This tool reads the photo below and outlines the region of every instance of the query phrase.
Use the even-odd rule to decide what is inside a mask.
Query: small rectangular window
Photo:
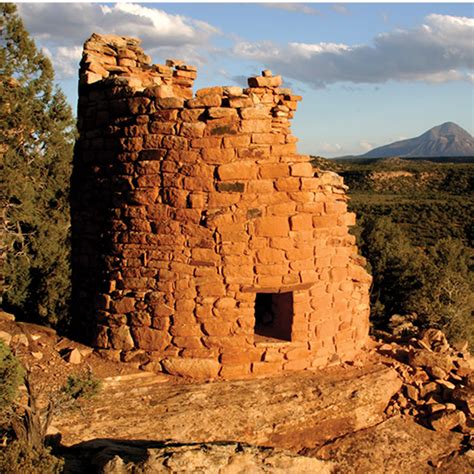
[[[257,293],[255,303],[255,334],[264,338],[286,341],[291,341],[291,334],[293,318],[293,293],[290,292],[286,293]]]

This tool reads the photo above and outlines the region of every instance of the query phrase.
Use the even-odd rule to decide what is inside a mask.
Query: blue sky
[[[42,3],[21,3],[19,10],[27,28],[41,47],[50,55],[57,72],[58,81],[75,109],[78,65],[82,44],[92,32],[111,33],[140,37],[146,50],[157,64],[169,58],[184,59],[199,67],[196,88],[212,85],[243,85],[245,78],[268,68],[284,77],[285,84],[304,97],[293,120],[292,132],[300,139],[298,146],[299,152],[328,157],[362,153],[375,146],[418,135],[430,128],[447,121],[454,121],[473,135],[474,129],[474,8],[472,3],[398,4],[379,3],[355,4],[280,3],[276,4],[164,3],[93,4],[81,3],[60,4]]]

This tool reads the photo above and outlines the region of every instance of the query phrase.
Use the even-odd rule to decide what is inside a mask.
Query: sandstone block
[[[257,251],[257,259],[260,263],[269,264],[274,264],[279,263],[284,261],[285,254],[283,250],[280,250],[268,248],[264,248]]]
[[[211,87],[200,89],[196,91],[196,97],[202,97],[211,95],[215,95],[222,96],[224,91],[222,86],[216,86],[215,87]]]
[[[241,131],[244,133],[267,133],[271,132],[272,128],[272,124],[269,120],[253,119],[252,120],[248,119],[249,120],[243,120],[241,124]],[[260,143],[257,141],[253,141],[253,143]],[[263,142],[266,143],[268,142]]]
[[[301,231],[312,230],[313,226],[313,222],[312,215],[310,214],[300,214],[298,215],[293,216],[290,218],[291,230],[294,231]]]
[[[161,109],[182,109],[184,106],[184,99],[176,97],[158,97],[155,102],[157,107]]]
[[[150,99],[145,97],[135,97],[127,100],[129,110],[131,114],[136,115],[140,115],[155,111],[151,108],[151,103],[152,103]]]
[[[204,134],[204,129],[206,128],[206,124],[202,122],[182,122],[180,132],[183,137],[190,138],[201,138]]]
[[[232,108],[224,107],[210,107],[207,112],[209,116],[211,119],[228,118],[237,118],[238,114],[236,109]]]
[[[251,366],[251,373],[257,376],[275,374],[281,371],[283,367],[283,364],[279,362],[253,362]]]
[[[209,209],[227,207],[238,203],[241,198],[238,193],[223,193],[219,192],[215,193],[209,195],[208,202]],[[229,234],[229,229],[220,230],[222,235]],[[240,233],[240,228],[238,232]]]
[[[223,141],[224,145],[224,148],[231,148],[248,147],[250,144],[250,135],[237,135],[239,136],[234,136],[224,137]]]
[[[440,414],[437,413],[433,415],[430,421],[432,428],[436,431],[449,431],[459,426],[463,426],[466,422],[466,418],[465,414],[461,411],[455,411],[450,413],[444,412]]]
[[[265,180],[260,179],[254,180],[247,181],[247,189],[248,193],[262,194],[266,194],[273,193],[275,189],[274,188],[273,180]]]
[[[293,143],[288,143],[284,144],[272,144],[271,149],[273,155],[276,156],[285,156],[292,155],[296,153],[296,145]]]
[[[205,321],[203,325],[203,329],[205,334],[209,336],[227,336],[231,335],[233,324],[228,322],[220,321]]]
[[[129,350],[133,349],[134,345],[133,339],[132,339],[129,328],[126,326],[121,326],[110,329],[110,343],[112,348],[116,349],[125,350]]]
[[[287,192],[298,191],[300,187],[300,180],[297,178],[291,178],[281,177],[283,178],[278,178],[275,182],[275,187],[278,191]]]
[[[222,138],[220,137],[205,137],[201,138],[196,138],[192,139],[191,144],[192,148],[201,148],[205,149],[216,148],[220,148],[222,142]]]
[[[227,86],[223,87],[223,94],[229,97],[237,97],[242,96],[243,92],[243,90],[241,87],[237,86]]]
[[[274,133],[252,133],[252,143],[259,144],[271,144],[269,145],[278,144],[283,144],[284,142],[284,136]]]
[[[287,164],[283,163],[263,163],[260,168],[260,176],[263,178],[277,178],[287,176],[289,175],[289,168]]]
[[[337,226],[337,217],[324,215],[322,216],[313,216],[313,223],[314,227],[319,228],[333,227]]]
[[[191,108],[214,107],[220,107],[222,102],[222,94],[209,94],[194,98],[195,99],[189,99],[186,103],[187,107]]]
[[[238,365],[223,365],[219,373],[219,376],[224,379],[237,379],[248,376],[250,373],[250,364],[240,364]]]
[[[213,359],[194,359],[172,358],[167,358],[162,361],[162,366],[166,372],[172,375],[178,375],[183,377],[187,377],[195,379],[215,379],[217,376],[221,367],[217,361]]]
[[[226,164],[219,166],[217,170],[219,179],[223,180],[254,179],[257,177],[258,170],[258,166],[254,163],[250,162],[238,162]]]
[[[229,99],[229,103],[230,107],[235,108],[250,107],[254,105],[253,101],[250,97],[246,96],[242,96],[240,97],[230,97]]]
[[[124,314],[134,311],[135,307],[135,299],[131,297],[125,297],[115,301],[113,301],[111,305],[113,311],[117,313]]]
[[[346,213],[338,217],[338,225],[347,226],[354,226],[356,223],[356,217],[355,213],[350,212],[346,212]]]
[[[290,230],[289,222],[288,218],[275,216],[273,217],[267,217],[261,218],[255,221],[255,229],[256,235],[266,237],[272,237],[287,236]]]
[[[258,104],[253,107],[245,107],[240,109],[240,114],[243,119],[270,119],[270,112],[271,108],[262,104]]]
[[[301,347],[299,348],[291,349],[286,352],[285,357],[286,359],[290,361],[295,360],[300,360],[305,359],[303,360],[308,360],[311,354],[309,350],[307,348]]]
[[[173,344],[180,348],[196,350],[198,349],[200,350],[205,349],[200,338],[195,336],[174,336],[173,339]]]
[[[265,77],[259,76],[257,77],[253,77],[248,79],[248,83],[249,87],[253,88],[254,87],[277,87],[281,86],[282,82],[282,80],[281,76]]]
[[[94,346],[99,348],[106,349],[109,347],[109,337],[108,339],[109,328],[105,326],[101,325],[97,325],[95,329],[95,331],[93,339],[93,344]]]
[[[138,327],[131,327],[131,333],[133,338],[135,342],[135,346],[141,349],[153,351],[160,351],[165,349],[169,345],[171,341],[171,337],[167,332],[154,329],[147,327],[142,326]]]
[[[76,365],[80,364],[82,361],[82,356],[80,352],[77,348],[71,349],[73,350],[68,351],[66,355],[65,354],[65,359],[68,363]]]

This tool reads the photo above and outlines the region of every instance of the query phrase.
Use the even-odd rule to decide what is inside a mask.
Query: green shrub
[[[101,386],[101,381],[95,377],[91,372],[70,375],[61,391],[67,398],[75,400],[82,398],[83,399],[91,399],[99,393]]]
[[[424,270],[426,263],[426,257],[422,251],[412,246],[409,240],[399,226],[395,225],[388,217],[374,218],[364,219],[360,224],[363,228],[360,238],[362,242],[361,251],[368,260],[370,270],[373,276],[373,282],[371,292],[371,318],[377,329],[387,329],[390,317],[395,314],[407,314],[413,312],[412,302],[415,296],[425,283]]]
[[[0,340],[0,414],[10,408],[16,396],[19,387],[23,380],[24,372],[19,362],[11,352],[8,346],[4,342]]]
[[[371,291],[371,319],[376,329],[388,330],[393,333],[398,332],[416,332],[416,328],[421,329],[432,327],[442,330],[451,343],[461,340],[468,340],[470,347],[474,347],[474,323],[472,315],[474,287],[472,268],[472,249],[465,246],[461,240],[448,238],[439,240],[436,245],[422,249],[413,245],[400,226],[395,224],[387,216],[379,217],[371,217],[359,220],[360,230],[358,236],[361,251],[368,260],[369,268],[373,276],[373,283]]]
[[[9,442],[6,447],[0,448],[0,472],[12,474],[58,474],[62,472],[64,463],[63,460],[52,455],[49,448],[45,447],[36,448],[32,448],[25,443],[18,441]]]
[[[427,264],[424,269],[424,276],[425,282],[420,291],[412,297],[411,306],[418,315],[421,327],[433,327],[443,330],[451,343],[460,340],[468,340],[471,350],[474,345],[474,323],[472,314],[474,299],[474,281],[471,266],[473,251],[462,244],[459,240],[449,239],[443,239],[427,252]]]

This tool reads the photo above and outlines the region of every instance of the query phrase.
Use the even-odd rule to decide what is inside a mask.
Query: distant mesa
[[[465,130],[453,122],[447,122],[435,127],[434,127],[417,137],[409,139],[398,141],[391,144],[376,148],[360,156],[364,158],[409,157],[470,157],[474,156],[474,138]]]

